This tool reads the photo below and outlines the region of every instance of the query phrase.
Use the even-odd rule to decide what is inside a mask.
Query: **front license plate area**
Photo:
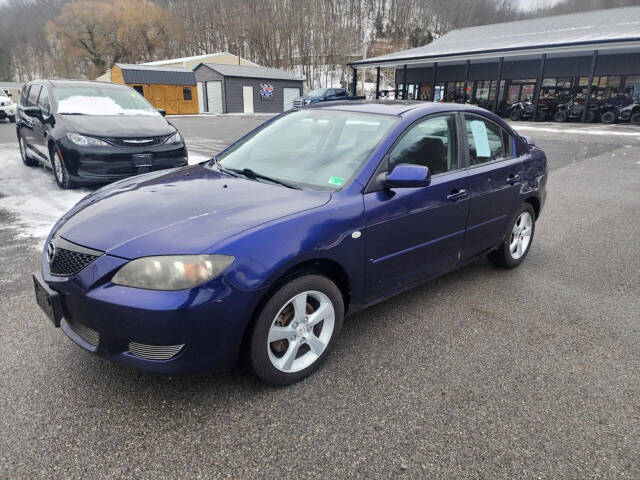
[[[149,167],[153,166],[153,155],[151,154],[137,154],[133,155],[133,160],[134,166],[138,168],[143,167]]]
[[[47,315],[54,325],[56,327],[60,327],[60,321],[63,316],[62,311],[62,306],[60,297],[58,293],[52,290],[41,280],[37,274],[33,274],[33,279],[36,298],[37,303],[40,307]]]

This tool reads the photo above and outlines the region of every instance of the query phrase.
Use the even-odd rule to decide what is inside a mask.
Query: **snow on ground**
[[[0,164],[2,173],[0,177],[0,209],[7,211],[15,217],[15,221],[10,228],[14,228],[19,237],[37,237],[39,248],[57,220],[76,203],[92,190],[87,188],[76,188],[68,190],[62,190],[56,184],[51,170],[41,167],[27,167],[22,162],[17,144],[0,143]],[[211,155],[204,155],[190,152],[189,159],[189,165],[209,159]]]

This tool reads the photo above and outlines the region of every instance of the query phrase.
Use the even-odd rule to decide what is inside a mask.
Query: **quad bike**
[[[544,110],[540,109],[536,112],[535,109],[534,104],[528,101],[524,101],[522,102],[518,102],[512,105],[511,107],[509,116],[511,120],[515,121],[531,119],[534,115],[535,111],[535,121],[544,121],[546,117],[546,114]]]
[[[581,101],[571,100],[569,102],[563,103],[558,105],[554,114],[553,118],[555,122],[577,121],[581,121],[584,110],[584,105]],[[590,104],[586,114],[585,122],[590,123],[594,123],[599,119],[600,107],[598,104]]]
[[[602,107],[601,121],[606,124],[612,124],[618,121],[629,121],[636,125],[640,125],[640,100],[638,99],[631,100],[625,97],[617,97],[619,98],[607,100]]]

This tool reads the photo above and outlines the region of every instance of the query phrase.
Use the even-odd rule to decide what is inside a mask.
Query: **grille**
[[[88,343],[96,347],[99,343],[100,337],[100,333],[86,326],[79,323],[68,320],[67,319],[67,323],[74,332]]]
[[[142,147],[162,144],[168,137],[166,136],[151,136],[149,137],[127,138],[113,137],[105,138],[106,141],[114,145],[128,147]]]
[[[166,345],[160,346],[143,344],[135,342],[129,342],[129,350],[132,355],[142,358],[153,360],[167,360],[177,355],[183,348],[186,344],[176,345]]]
[[[57,248],[53,259],[50,265],[51,274],[61,276],[68,276],[76,274],[95,260],[100,255],[93,255],[74,251],[62,248]]]

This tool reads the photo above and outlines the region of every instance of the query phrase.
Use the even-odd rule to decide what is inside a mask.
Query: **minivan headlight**
[[[81,146],[107,146],[110,145],[106,142],[97,138],[86,136],[76,133],[68,133],[67,136],[74,144]]]
[[[179,132],[177,130],[174,134],[165,141],[165,144],[182,144],[183,142],[182,138]]]
[[[124,265],[113,277],[112,283],[120,285],[144,289],[174,291],[192,288],[207,282],[227,269],[235,260],[234,256],[220,255],[172,255],[170,256],[153,256],[136,259]]]

